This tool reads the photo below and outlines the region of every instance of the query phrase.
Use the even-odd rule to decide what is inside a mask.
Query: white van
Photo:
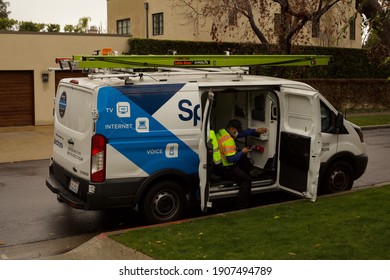
[[[208,143],[210,129],[217,130],[226,126],[230,119],[239,119],[247,128],[266,127],[269,133],[258,137],[248,137],[237,143],[239,147],[259,145],[264,152],[252,151],[249,156],[252,163],[252,193],[256,193],[280,189],[316,201],[317,192],[332,193],[351,189],[353,182],[364,173],[368,162],[362,133],[359,127],[349,122],[316,90],[304,83],[276,78],[246,75],[232,72],[206,73],[194,72],[168,73],[160,72],[128,75],[125,79],[109,76],[64,79],[59,84],[55,100],[53,157],[50,167],[50,177],[45,181],[50,190],[58,195],[60,200],[75,208],[87,210],[96,210],[117,207],[138,207],[138,211],[149,223],[159,223],[179,219],[186,209],[189,202],[198,201],[203,211],[212,206],[212,200],[237,196],[238,188],[234,182],[224,181],[212,174],[212,149]]]

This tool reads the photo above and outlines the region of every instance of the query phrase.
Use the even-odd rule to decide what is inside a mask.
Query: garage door
[[[0,71],[0,127],[13,126],[21,126],[34,125],[34,84],[33,71]]]

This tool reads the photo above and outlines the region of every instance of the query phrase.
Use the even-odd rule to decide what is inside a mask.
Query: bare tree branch
[[[197,11],[197,16],[207,16],[207,20],[212,23],[211,32],[213,39],[218,40],[220,36],[225,35],[238,30],[229,22],[231,14],[237,13],[245,21],[241,21],[243,33],[256,36],[260,42],[268,48],[276,36],[281,51],[285,53],[290,53],[292,41],[297,40],[303,41],[307,40],[307,34],[301,32],[308,22],[317,21],[326,13],[337,4],[342,2],[345,9],[349,9],[350,5],[349,0],[250,0],[172,0],[181,3],[192,15]],[[274,4],[278,5],[280,9],[280,23],[274,22],[275,9],[271,8]],[[245,23],[250,27],[251,33],[248,29],[244,30]],[[195,3],[201,7],[200,10],[195,9]],[[280,30],[275,30],[278,23]],[[346,17],[343,22],[347,22]],[[337,27],[337,22],[333,24]],[[344,19],[340,18],[340,21]]]

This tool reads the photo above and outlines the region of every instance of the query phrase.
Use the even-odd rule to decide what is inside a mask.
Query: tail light
[[[102,135],[97,134],[92,137],[91,154],[91,181],[94,182],[101,182],[105,181],[106,165],[106,138]]]

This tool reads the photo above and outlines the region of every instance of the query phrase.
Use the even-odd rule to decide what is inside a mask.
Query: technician
[[[251,190],[251,182],[250,173],[251,165],[247,156],[247,154],[251,151],[248,147],[244,147],[241,151],[237,151],[235,140],[236,139],[249,136],[259,136],[259,134],[267,132],[268,128],[260,128],[243,130],[241,122],[237,119],[233,119],[228,122],[226,127],[219,130],[217,134],[218,143],[222,158],[223,172],[222,176],[226,179],[232,179],[239,185],[239,192],[237,200],[237,208],[242,209],[249,206]]]

